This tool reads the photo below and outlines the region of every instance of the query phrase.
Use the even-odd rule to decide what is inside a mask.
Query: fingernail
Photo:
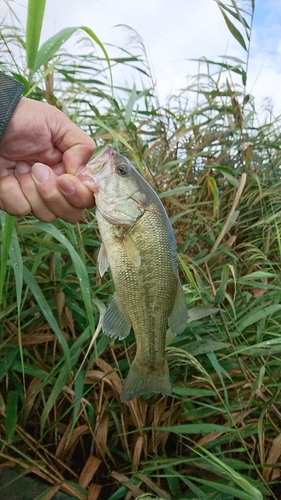
[[[63,178],[58,181],[58,186],[61,192],[68,195],[74,194],[76,191],[76,189],[73,183],[68,179]]]
[[[31,171],[31,166],[27,163],[23,161],[20,161],[16,163],[16,172],[20,175],[24,174]]]
[[[40,163],[37,163],[33,165],[32,170],[32,174],[35,179],[38,183],[41,183],[46,182],[49,178],[50,174],[49,167],[45,165]]]

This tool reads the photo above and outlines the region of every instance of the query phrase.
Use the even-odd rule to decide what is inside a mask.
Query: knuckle
[[[50,223],[55,221],[57,217],[53,214],[52,213],[46,214],[40,214],[36,215],[34,212],[33,215],[41,221],[43,222]]]
[[[23,217],[28,215],[31,213],[31,209],[15,208],[5,207],[4,211],[5,210],[9,215],[20,217]]]
[[[67,222],[74,224],[82,220],[83,218],[83,210],[79,209],[75,209],[72,207],[66,210],[64,206],[64,210],[60,210],[55,212],[57,216],[61,218]]]
[[[16,216],[23,216],[28,215],[31,211],[31,207],[29,202],[24,195],[16,179],[12,176],[8,176],[0,179],[0,204],[1,208],[11,215]]]

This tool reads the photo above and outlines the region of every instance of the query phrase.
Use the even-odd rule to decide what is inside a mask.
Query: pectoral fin
[[[135,267],[140,267],[141,263],[141,259],[140,254],[133,240],[129,234],[126,234],[123,240],[123,244],[129,261],[135,265]]]
[[[105,246],[102,242],[98,255],[98,258],[97,258],[100,276],[104,276],[103,275],[107,270],[109,268],[109,264],[106,252]]]
[[[110,337],[118,338],[121,340],[128,336],[130,332],[131,326],[123,314],[118,305],[116,301],[116,294],[114,294],[104,316],[102,329],[104,334]]]
[[[182,332],[186,328],[188,316],[186,302],[185,298],[180,281],[179,281],[173,310],[172,313],[168,319],[168,324],[171,331],[174,336]]]

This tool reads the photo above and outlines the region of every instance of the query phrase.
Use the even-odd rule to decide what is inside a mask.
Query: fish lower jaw
[[[82,183],[92,191],[94,195],[100,194],[99,193],[99,186],[96,181],[94,177],[89,171],[89,169],[87,165],[84,169],[79,172],[78,172],[77,176]]]

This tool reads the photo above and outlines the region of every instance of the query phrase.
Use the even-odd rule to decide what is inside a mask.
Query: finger
[[[22,191],[25,197],[28,201],[31,207],[31,210],[35,217],[42,221],[47,222],[51,222],[55,220],[57,216],[53,212],[48,206],[42,198],[32,177],[31,167],[23,162],[18,162],[16,169],[16,176],[19,183]]]
[[[0,178],[8,174],[6,173],[10,173],[9,171],[13,170],[15,167],[15,161],[8,160],[6,159],[2,156],[0,156]]]
[[[57,164],[52,166],[52,168],[56,175],[59,176],[66,173],[66,170],[64,164],[61,162],[60,162]],[[47,164],[50,166],[52,165]],[[43,162],[42,162],[43,164],[45,163]]]
[[[81,144],[77,144],[68,149],[63,155],[62,159],[66,169],[67,173],[75,175],[81,167],[86,165],[90,159],[94,152],[95,144],[88,136],[87,138],[90,142],[85,142]]]
[[[56,122],[55,116],[65,116],[54,107],[38,101],[22,97],[19,101],[10,119],[0,144],[0,165],[2,158],[8,162],[15,162],[24,160],[31,164],[37,161],[43,162],[51,166],[55,165],[62,161],[62,152],[56,145],[56,135],[52,136],[53,126],[53,122]],[[65,117],[65,121],[69,120]]]
[[[83,211],[81,208],[77,208],[73,206],[66,200],[65,196],[61,193],[56,184],[58,178],[51,168],[46,165],[39,163],[35,163],[32,168],[32,177],[36,185],[39,194],[44,203],[55,216],[63,219],[68,222],[75,223],[83,218]]]
[[[63,154],[62,159],[66,169],[67,173],[76,174],[79,168],[87,163],[93,154],[95,147],[95,143],[85,132],[80,129],[61,113],[56,113],[56,122],[54,122],[54,117],[52,117],[52,129],[53,139],[56,146]]]
[[[94,200],[93,193],[76,177],[72,175],[66,174],[58,177],[56,182],[57,186],[60,191],[64,196],[71,206],[78,208],[90,208],[94,206]]]
[[[0,208],[11,215],[19,216],[23,216],[31,213],[31,206],[29,202],[22,191],[21,187],[17,179],[12,175],[10,174],[0,178]]]

